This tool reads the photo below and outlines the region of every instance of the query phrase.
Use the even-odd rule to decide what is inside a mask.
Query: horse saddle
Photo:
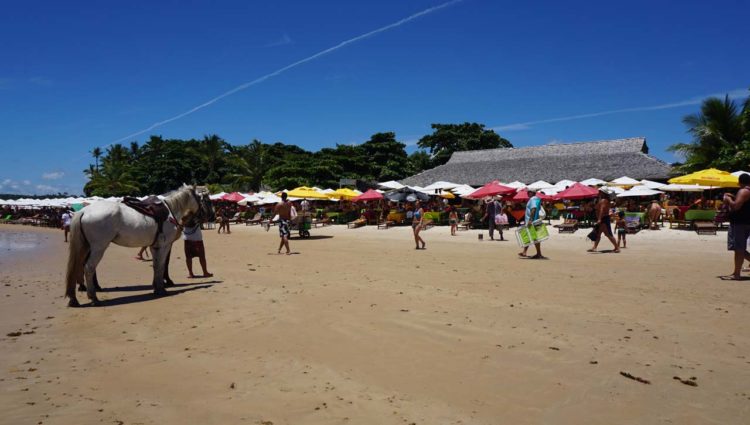
[[[157,235],[162,232],[163,223],[168,219],[170,214],[168,209],[162,200],[155,196],[151,196],[143,200],[133,197],[124,197],[122,202],[126,205],[142,214],[152,218],[156,221],[158,230],[157,231]]]

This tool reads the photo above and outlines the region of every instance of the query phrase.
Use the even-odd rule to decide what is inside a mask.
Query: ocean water
[[[3,229],[0,233],[0,257],[7,259],[14,256],[28,254],[32,252],[40,250],[49,245],[51,234],[40,232],[27,232],[12,230],[7,230]]]

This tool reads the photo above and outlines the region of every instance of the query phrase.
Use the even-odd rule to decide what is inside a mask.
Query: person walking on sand
[[[68,235],[70,231],[70,226],[72,219],[73,214],[68,210],[67,210],[62,214],[61,219],[62,223],[62,227],[64,231],[64,237],[66,244],[68,241]]]
[[[208,272],[204,246],[201,229],[199,223],[191,219],[185,223],[182,234],[182,238],[184,241],[184,247],[186,264],[189,274],[188,278],[195,278],[192,267],[192,260],[194,257],[198,257],[203,273],[202,277],[212,277],[213,275]]]
[[[281,254],[281,250],[284,246],[286,249],[286,254],[290,255],[291,253],[288,240],[290,235],[290,225],[292,204],[287,200],[288,196],[286,192],[282,192],[281,197],[281,202],[277,203],[274,208],[274,212],[278,217],[279,236],[281,238],[278,250],[278,254]]]
[[[148,246],[145,246],[141,248],[135,258],[136,259],[142,261],[146,261],[147,259],[143,257],[145,256],[147,252]]]
[[[534,221],[539,220],[539,212],[541,208],[541,199],[536,196],[536,191],[529,189],[528,194],[530,198],[527,203],[525,213],[525,225],[528,227],[533,225]],[[529,258],[538,259],[547,259],[542,255],[540,242],[534,242],[536,254]],[[528,251],[528,245],[518,254],[521,257],[528,257],[527,253]]]
[[[734,269],[731,275],[722,276],[721,279],[726,280],[741,280],[742,265],[744,260],[750,261],[750,254],[747,248],[747,242],[750,237],[750,174],[743,173],[739,177],[739,182],[740,188],[735,196],[725,192],[723,198],[723,202],[728,206],[730,223],[727,236],[727,242],[728,250],[734,251]]]
[[[451,236],[456,236],[457,227],[458,223],[458,215],[455,206],[450,207],[449,220]]]
[[[610,216],[611,204],[608,194],[600,191],[600,199],[596,205],[596,216],[597,220],[596,227],[596,235],[593,247],[586,251],[591,252],[596,252],[599,243],[601,239],[601,235],[604,234],[614,246],[613,253],[620,253],[619,247],[612,233]]]
[[[485,215],[482,218],[483,221],[487,221],[488,225],[490,240],[494,240],[494,231],[496,227],[499,232],[501,241],[504,241],[502,226],[496,223],[496,216],[502,213],[502,206],[500,202],[494,198],[493,198],[487,203]]]
[[[624,211],[618,211],[618,218],[616,222],[617,244],[623,248],[627,248],[627,244],[626,237],[627,231]]]
[[[426,244],[419,234],[423,227],[424,211],[422,207],[420,201],[416,201],[413,215],[412,226],[414,238],[416,245],[416,249],[427,249],[425,248]],[[420,243],[422,244],[421,248],[420,247]]]

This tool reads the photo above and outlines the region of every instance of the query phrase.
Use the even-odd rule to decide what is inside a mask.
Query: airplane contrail
[[[623,113],[660,110],[668,109],[701,104],[706,98],[713,97],[723,98],[726,94],[731,98],[743,98],[748,96],[748,89],[736,89],[725,93],[696,97],[682,101],[658,105],[627,108],[603,111],[576,115],[524,122],[493,127],[492,129],[498,131],[516,131],[529,129],[533,125],[576,120]]]
[[[334,46],[326,49],[267,74],[248,82],[242,84],[180,114],[155,123],[148,127],[119,139],[115,140],[112,144],[118,143],[150,131],[156,128],[184,117],[207,107],[224,98],[258,84],[273,77],[280,75],[284,72],[328,54],[340,49],[348,45],[400,26],[418,18],[463,1],[464,0],[452,0],[424,10],[390,24],[341,42]]]

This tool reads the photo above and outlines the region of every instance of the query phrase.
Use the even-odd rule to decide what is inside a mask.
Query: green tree
[[[131,195],[138,192],[139,186],[135,177],[130,153],[125,147],[119,144],[115,144],[108,148],[99,170],[91,170],[92,174],[91,179],[84,188],[84,192],[91,196],[103,196],[101,197]]]
[[[98,172],[99,169],[99,160],[103,153],[101,149],[102,148],[96,147],[91,151],[91,153],[95,160],[95,167]]]
[[[429,153],[423,150],[417,150],[410,154],[408,158],[407,174],[412,175],[417,174],[427,169],[432,168],[432,161]]]
[[[259,191],[263,186],[265,173],[268,171],[270,164],[267,145],[256,139],[247,145],[229,149],[231,154],[228,160],[230,171],[227,176],[227,180],[235,190],[248,190]]]
[[[691,172],[712,167],[727,170],[732,170],[746,167],[750,161],[750,101],[746,100],[741,110],[739,106],[727,96],[723,100],[713,97],[704,100],[699,113],[685,116],[682,121],[688,128],[688,132],[692,137],[692,141],[687,143],[678,143],[670,146],[668,150],[682,155],[685,159],[684,163],[676,168],[677,172]]]
[[[369,177],[378,181],[397,180],[407,176],[408,162],[408,156],[405,150],[405,144],[397,141],[395,133],[391,132],[377,133],[371,136],[370,139],[361,145],[365,156],[365,160],[362,166],[366,168],[369,163],[369,175],[361,177]]]
[[[418,146],[423,149],[428,149],[431,155],[432,163],[433,167],[446,163],[454,152],[459,151],[501,148],[509,148],[513,146],[509,141],[501,137],[491,129],[485,129],[484,124],[466,122],[462,124],[432,124],[433,133],[422,137],[418,142]]]
[[[220,182],[223,174],[221,168],[225,163],[225,156],[227,152],[228,144],[218,136],[214,135],[206,136],[195,145],[192,146],[193,153],[203,164],[200,170],[206,173],[199,174],[199,178],[207,183],[211,183]]]

